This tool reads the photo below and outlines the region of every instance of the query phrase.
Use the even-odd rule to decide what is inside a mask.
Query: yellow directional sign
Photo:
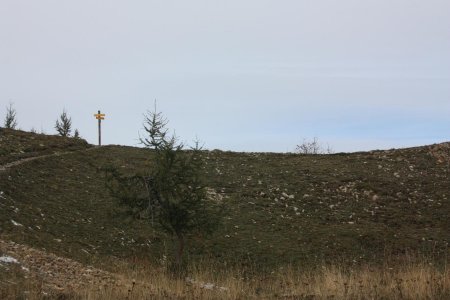
[[[98,113],[100,114],[95,114],[93,115],[97,118],[96,119],[100,120],[104,120],[105,114],[102,114]]]
[[[100,147],[101,145],[101,120],[104,120],[105,118],[105,114],[102,114],[100,110],[99,109],[97,114],[94,114],[94,116],[98,121],[98,143]]]

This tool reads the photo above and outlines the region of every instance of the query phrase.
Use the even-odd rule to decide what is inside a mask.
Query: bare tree
[[[14,129],[17,127],[16,111],[14,108],[12,103],[11,102],[7,108],[7,113],[5,118],[4,125],[5,128]]]
[[[72,126],[72,122],[70,117],[67,114],[65,110],[64,109],[62,113],[59,118],[59,119],[56,120],[55,128],[57,131],[59,135],[66,137],[70,136]]]
[[[317,137],[314,137],[313,140],[309,141],[305,139],[302,140],[304,141],[300,144],[296,146],[296,151],[297,153],[306,155],[313,154],[320,154],[321,150],[321,145],[320,145]]]
[[[334,149],[327,143],[326,154],[331,154],[335,153]]]
[[[326,149],[323,146],[319,141],[318,137],[314,137],[311,141],[304,139],[302,143],[296,146],[296,148],[295,152],[299,154],[305,155],[322,154],[331,154],[334,152],[328,143]]]

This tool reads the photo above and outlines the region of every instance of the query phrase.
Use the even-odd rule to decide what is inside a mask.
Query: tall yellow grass
[[[431,264],[425,263],[405,263],[397,266],[344,268],[336,266],[326,266],[307,271],[288,267],[273,273],[249,276],[239,270],[220,270],[208,267],[197,267],[191,268],[189,278],[175,278],[161,270],[149,269],[142,269],[138,271],[123,271],[124,280],[130,283],[124,288],[107,288],[99,289],[93,288],[84,292],[82,296],[87,299],[143,299],[166,298],[199,299],[274,299],[278,298],[291,299],[450,299],[450,271],[444,266],[436,267]]]
[[[427,262],[417,263],[404,263],[393,266],[371,267],[367,266],[353,267],[325,266],[309,270],[302,270],[291,267],[282,268],[275,272],[251,275],[247,272],[235,269],[231,270],[217,269],[205,265],[191,267],[186,276],[176,277],[167,272],[161,267],[147,267],[143,266],[131,268],[126,263],[117,268],[118,284],[106,286],[91,286],[84,290],[61,291],[52,293],[51,298],[64,297],[63,299],[195,299],[354,299],[450,299],[450,270],[445,266],[441,265],[437,267]],[[42,284],[21,283],[22,285],[10,286],[6,289],[0,286],[2,299],[13,299],[22,298],[24,289],[27,289],[26,299],[43,299]]]

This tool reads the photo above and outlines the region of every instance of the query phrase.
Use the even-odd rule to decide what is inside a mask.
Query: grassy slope
[[[21,159],[31,157],[42,155],[53,154],[59,152],[73,151],[87,148],[91,146],[85,141],[81,139],[77,139],[60,137],[14,130],[2,128],[0,128],[0,165]]]
[[[434,254],[443,257],[449,253],[450,207],[449,165],[445,158],[450,156],[448,145],[398,150],[318,156],[303,156],[288,154],[237,153],[214,151],[205,153],[207,184],[219,193],[227,204],[223,225],[215,235],[208,238],[192,237],[190,255],[194,257],[213,257],[223,262],[272,267],[287,263],[312,264],[318,261],[335,261],[339,259],[360,262],[366,262],[382,258],[385,252],[402,253],[408,250]],[[160,258],[163,254],[170,255],[171,243],[156,227],[152,228],[144,221],[135,221],[123,216],[115,200],[110,197],[105,189],[102,175],[96,168],[112,163],[125,171],[142,170],[149,167],[147,160],[151,153],[139,148],[108,146],[88,151],[78,151],[67,155],[43,158],[20,165],[0,174],[0,230],[3,237],[85,262],[96,263],[112,256],[124,257],[145,256]],[[44,137],[49,146],[59,144],[58,137]],[[17,227],[11,220],[24,225]],[[0,148],[9,147],[2,142]],[[6,132],[14,136],[17,132]]]

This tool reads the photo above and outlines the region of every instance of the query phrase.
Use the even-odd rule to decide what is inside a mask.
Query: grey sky
[[[93,115],[99,108],[107,114],[103,127],[105,143],[136,145],[143,114],[157,100],[159,109],[169,118],[171,126],[183,140],[191,141],[197,135],[208,148],[254,151],[292,151],[303,138],[318,137],[338,151],[351,151],[425,144],[450,140],[450,0],[322,0],[273,1],[257,0],[197,1],[120,1],[116,0],[98,1],[0,0],[0,109],[2,119],[7,103],[13,101],[17,110],[20,128],[28,130],[32,127],[52,134],[55,120],[64,107],[72,117],[75,127],[93,144],[96,140],[96,122]]]

